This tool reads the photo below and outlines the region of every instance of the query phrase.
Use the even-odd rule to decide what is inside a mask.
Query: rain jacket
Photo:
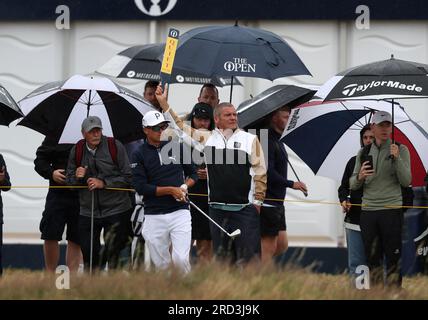
[[[101,141],[96,150],[95,157],[84,145],[81,165],[88,167],[84,178],[78,180],[75,175],[76,171],[76,145],[71,150],[68,162],[66,183],[70,185],[82,185],[87,186],[87,179],[91,177],[103,180],[106,188],[131,188],[131,170],[127,154],[125,148],[120,142],[116,140],[117,154],[117,165],[113,160],[108,147],[107,138],[103,135]],[[100,189],[94,190],[94,218],[100,218],[122,213],[131,209],[131,201],[128,191],[120,191]],[[87,188],[79,189],[80,209],[80,215],[91,217],[92,197],[91,193]]]

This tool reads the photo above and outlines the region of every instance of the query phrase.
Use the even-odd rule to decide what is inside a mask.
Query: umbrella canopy
[[[196,28],[189,31],[180,36],[173,66],[179,69],[192,71],[204,74],[211,77],[215,76],[230,77],[234,76],[254,77],[272,80],[282,77],[297,75],[312,75],[291,47],[279,36],[266,30],[246,27],[236,25],[234,26],[209,26]]]
[[[374,110],[381,110],[385,111],[391,108],[391,104],[381,101],[337,102],[330,101],[328,102],[314,101],[292,110],[287,128],[284,132],[281,140],[295,152],[311,169],[316,174],[340,181],[346,164],[351,157],[356,155],[361,146],[359,133],[363,126],[369,123],[371,115]],[[413,179],[412,186],[421,186],[428,167],[428,135],[422,128],[409,118],[402,107],[397,104],[396,109],[396,140],[408,147],[410,153],[412,174]]]
[[[119,78],[137,79],[146,80],[153,80],[160,81],[161,57],[165,48],[165,42],[158,44],[151,44],[135,46],[129,48],[119,53],[98,69],[97,72],[103,74]],[[170,83],[199,84],[211,83],[219,87],[230,85],[232,79],[215,76],[211,77],[195,72],[174,68],[172,76],[170,78]],[[234,79],[234,85],[242,85],[237,79]]]
[[[19,102],[21,109],[25,116],[18,124],[28,127],[54,139],[60,143],[75,143],[82,138],[81,131],[81,123],[88,116],[98,116],[103,121],[103,133],[108,136],[112,136],[124,143],[142,138],[141,126],[143,114],[154,109],[144,98],[133,92],[120,86],[107,78],[89,77],[76,75],[64,81],[49,83],[35,90]]]
[[[428,97],[428,65],[414,62],[396,59],[393,56],[389,59],[358,66],[344,71],[327,81],[319,90],[316,95],[326,100],[366,100],[370,99],[377,100],[393,99],[414,98],[424,98]]]
[[[276,85],[264,91],[255,97],[240,104],[237,110],[239,124],[241,128],[255,128],[260,126],[271,113],[285,105],[292,107],[303,104],[311,99],[315,92],[314,90],[292,85]]]
[[[23,115],[19,107],[12,97],[4,87],[0,85],[0,125],[4,125],[8,126],[11,122],[19,118],[23,117]]]

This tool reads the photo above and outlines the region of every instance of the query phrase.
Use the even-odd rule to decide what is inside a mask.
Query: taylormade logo
[[[256,64],[250,64],[248,63],[246,58],[233,58],[233,61],[226,61],[224,64],[224,68],[226,71],[233,72],[239,72],[252,73],[256,72]]]
[[[343,88],[342,94],[349,97],[352,96],[356,93],[361,93],[369,89],[379,87],[386,87],[398,89],[405,90],[413,92],[422,92],[422,87],[416,86],[416,84],[407,84],[397,81],[371,81],[370,83],[362,84],[361,85],[355,84],[349,84]]]

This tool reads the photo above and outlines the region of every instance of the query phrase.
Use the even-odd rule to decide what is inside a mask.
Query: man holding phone
[[[50,272],[55,272],[59,262],[60,256],[60,250],[59,243],[63,237],[64,230],[66,230],[67,249],[66,256],[66,263],[72,273],[78,270],[80,264],[83,260],[78,237],[79,198],[77,190],[60,188],[65,185],[65,172],[72,144],[58,144],[53,139],[46,137],[36,151],[36,159],[34,160],[35,170],[40,176],[49,181],[49,190],[46,197],[45,208],[43,212],[39,228],[41,233],[41,239],[45,241],[43,248],[45,263],[45,269]]]
[[[401,187],[408,187],[411,182],[410,155],[406,146],[393,143],[390,139],[392,128],[392,119],[390,114],[384,111],[378,111],[373,115],[371,128],[375,137],[375,141],[371,146],[367,156],[373,157],[363,157],[364,148],[359,151],[352,177],[350,179],[350,186],[352,190],[357,190],[363,187],[362,210],[360,224],[367,261],[370,271],[370,281],[371,285],[382,284],[383,272],[383,262],[385,257],[387,270],[384,285],[401,287],[402,278],[401,273],[401,252],[402,208],[393,208],[402,206],[402,198]]]

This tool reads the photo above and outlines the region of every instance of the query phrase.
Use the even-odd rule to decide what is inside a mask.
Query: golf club
[[[238,236],[241,234],[241,230],[239,229],[237,229],[231,233],[229,233],[223,228],[218,224],[204,212],[197,206],[191,201],[189,201],[190,204],[201,213],[205,216],[212,222],[220,229],[230,237],[233,238]]]

